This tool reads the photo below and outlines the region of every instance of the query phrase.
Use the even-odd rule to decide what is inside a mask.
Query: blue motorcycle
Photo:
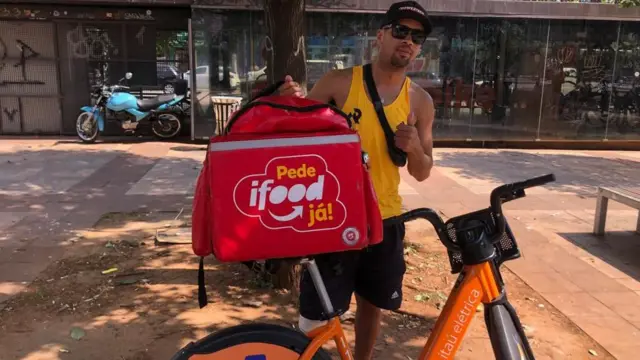
[[[98,134],[104,131],[106,119],[115,119],[126,133],[136,134],[142,128],[149,126],[154,135],[162,139],[169,139],[175,137],[180,133],[182,125],[181,119],[185,114],[185,96],[172,94],[168,95],[162,95],[149,99],[140,99],[128,92],[129,87],[122,85],[101,85],[96,87],[92,92],[92,99],[96,99],[94,106],[83,106],[76,122],[76,129],[78,137],[85,143],[92,143],[96,141]],[[131,79],[132,73],[128,72],[119,82]]]

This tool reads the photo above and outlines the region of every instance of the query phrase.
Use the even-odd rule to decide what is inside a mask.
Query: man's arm
[[[414,108],[415,124],[419,141],[421,146],[416,146],[412,151],[408,152],[408,163],[407,168],[409,173],[418,181],[425,181],[429,176],[434,163],[433,158],[433,140],[432,129],[434,118],[434,110],[433,101],[430,95],[421,88],[416,93],[417,102]]]
[[[335,99],[334,98],[335,80],[337,76],[335,70],[331,70],[323,75],[314,85],[307,95],[306,98],[314,100],[325,103],[329,103],[330,101]]]
[[[306,96],[304,96],[305,91],[288,75],[285,79],[285,83],[280,89],[280,94],[287,96],[301,96],[324,103],[335,101],[337,106],[341,107],[346,98],[350,84],[350,69],[343,69],[339,70],[332,70],[326,73],[315,83],[313,87]],[[344,92],[346,88],[347,93]]]

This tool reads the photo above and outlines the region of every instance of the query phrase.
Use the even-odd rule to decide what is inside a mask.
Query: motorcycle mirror
[[[127,72],[125,75],[125,77],[127,80],[131,79],[133,75],[132,74],[131,72]]]

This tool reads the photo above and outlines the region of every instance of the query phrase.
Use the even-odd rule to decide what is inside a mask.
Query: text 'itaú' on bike
[[[425,346],[419,356],[419,360],[436,359],[453,359],[471,322],[478,306],[483,303],[486,324],[496,359],[520,359],[533,360],[534,356],[517,315],[506,296],[505,285],[500,273],[500,265],[505,261],[518,258],[520,254],[516,241],[503,214],[502,203],[524,197],[525,189],[556,181],[553,173],[520,182],[500,186],[491,191],[489,208],[454,217],[444,222],[435,211],[425,208],[415,209],[402,214],[398,219],[405,222],[423,218],[433,225],[441,241],[448,251],[452,272],[460,274]],[[332,305],[317,266],[312,258],[304,258],[301,263],[309,270],[329,321],[326,325],[306,335],[290,328],[271,324],[253,323],[228,328],[186,345],[172,360],[327,360],[332,358],[320,347],[331,340],[335,341],[341,359],[348,360],[353,358],[337,314]]]

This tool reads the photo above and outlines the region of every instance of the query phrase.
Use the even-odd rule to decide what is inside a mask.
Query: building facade
[[[436,140],[471,141],[640,141],[640,9],[621,9],[615,5],[586,3],[482,0],[422,0],[422,4],[431,13],[434,29],[408,75],[431,94],[437,109],[434,130]],[[97,17],[90,19],[74,17],[64,18],[26,19],[6,6],[0,13],[0,26],[25,27],[32,36],[28,47],[13,46],[19,40],[0,27],[8,55],[3,58],[0,44],[0,102],[2,125],[0,133],[72,133],[77,109],[88,100],[88,85],[130,70],[143,91],[171,90],[162,72],[170,64],[169,74],[188,81],[193,105],[191,129],[192,139],[205,138],[215,133],[217,123],[226,119],[225,104],[244,101],[265,84],[267,72],[264,49],[268,42],[260,0],[140,0],[136,9],[121,5],[125,0],[76,0]],[[308,82],[312,85],[325,71],[369,62],[375,53],[375,29],[392,0],[307,0],[305,49],[307,61]],[[54,40],[39,40],[42,33]],[[146,17],[147,11],[152,11],[153,19]],[[21,113],[20,124],[14,119]],[[169,4],[175,8],[160,7]]]
[[[436,105],[435,140],[509,141],[602,140],[640,140],[640,11],[636,9],[621,9],[614,5],[582,3],[558,3],[507,1],[454,1],[429,0],[421,2],[430,13],[435,27],[409,73],[410,77],[430,93]],[[197,87],[211,92],[196,99],[201,108],[195,119],[195,137],[207,136],[213,129],[203,125],[211,119],[210,95],[239,96],[245,100],[267,75],[262,50],[265,45],[266,33],[262,15],[254,1],[195,0],[192,13],[196,65],[217,64],[222,68],[230,68],[240,79],[239,86],[229,87],[228,83],[207,77],[196,79]],[[310,0],[308,4],[306,48],[308,80],[311,85],[327,70],[366,63],[372,59],[377,25],[391,1],[336,0],[332,1]]]
[[[128,70],[134,74],[129,84],[144,97],[159,91],[182,70],[188,70],[188,20],[190,16],[190,1],[178,6],[174,3],[171,7],[158,6],[163,1],[156,1],[154,7],[133,7],[126,1],[101,2],[81,1],[52,5],[41,3],[25,4],[21,2],[0,5],[0,135],[24,134],[29,135],[74,135],[76,118],[82,106],[91,104],[90,93],[93,86],[105,83],[116,83]],[[117,134],[119,129],[106,129]]]

